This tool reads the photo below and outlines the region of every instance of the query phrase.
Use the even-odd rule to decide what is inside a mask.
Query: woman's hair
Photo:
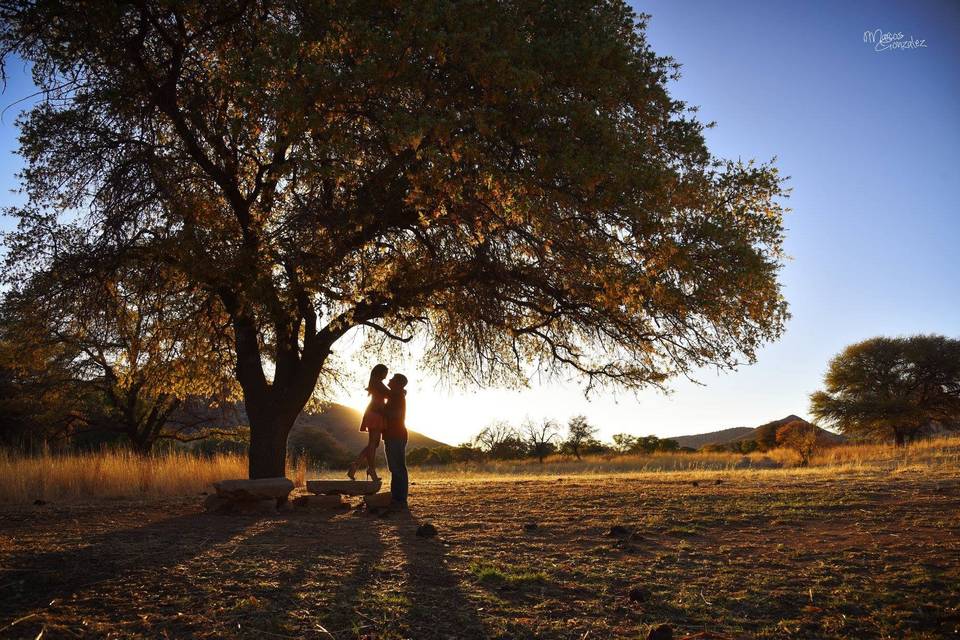
[[[372,393],[375,383],[381,383],[386,378],[388,371],[388,367],[383,364],[378,364],[371,370],[367,388],[368,394]]]

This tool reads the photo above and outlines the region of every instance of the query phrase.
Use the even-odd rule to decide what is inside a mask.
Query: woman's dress
[[[383,431],[385,426],[385,402],[389,391],[387,387],[380,383],[370,389],[371,399],[363,415],[360,427],[360,432],[375,432],[379,433]]]

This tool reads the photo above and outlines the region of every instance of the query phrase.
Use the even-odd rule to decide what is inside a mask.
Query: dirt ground
[[[921,472],[802,480],[742,478],[721,474],[698,483],[665,473],[659,480],[566,478],[537,481],[419,482],[412,487],[411,512],[376,516],[359,509],[332,512],[296,511],[264,517],[207,515],[200,511],[201,496],[151,502],[117,501],[71,506],[54,504],[0,509],[0,637],[33,638],[446,638],[644,638],[653,624],[670,623],[676,637],[709,630],[733,638],[960,638],[960,478]],[[440,532],[433,538],[416,537],[418,524],[432,522]],[[616,524],[627,530],[609,535]]]

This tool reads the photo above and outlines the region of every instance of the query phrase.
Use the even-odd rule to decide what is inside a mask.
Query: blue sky
[[[651,391],[636,396],[604,394],[585,400],[574,385],[535,386],[527,391],[439,389],[434,378],[418,370],[415,355],[396,364],[410,375],[409,415],[411,427],[448,442],[462,442],[491,420],[551,417],[564,421],[573,413],[584,413],[608,436],[620,432],[666,436],[761,423],[793,413],[806,415],[808,394],[818,388],[829,358],[849,343],[873,336],[934,332],[960,338],[960,210],[955,189],[960,183],[960,2],[724,2],[659,0],[635,5],[637,10],[652,14],[647,36],[656,53],[673,56],[683,65],[682,78],[672,86],[674,96],[699,106],[701,119],[718,123],[707,135],[711,151],[722,157],[767,160],[775,156],[792,189],[786,247],[791,257],[782,278],[793,316],[782,339],[760,351],[758,363],[734,373],[699,372],[701,386],[678,380],[670,397]],[[6,192],[16,186],[14,106],[5,113],[0,131],[0,204],[14,201]],[[924,48],[880,51],[862,39],[864,32],[876,29],[924,41]],[[0,104],[4,107],[33,92],[23,70],[15,66]],[[363,393],[343,392],[340,400],[362,407]]]

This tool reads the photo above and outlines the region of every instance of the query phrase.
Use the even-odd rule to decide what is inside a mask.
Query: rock
[[[43,506],[47,504],[48,504],[48,502],[44,500],[41,499],[37,499],[32,503],[36,506]]]
[[[340,495],[302,495],[297,497],[292,501],[294,507],[301,508],[332,509],[341,509],[349,507],[349,503]]]
[[[286,499],[294,487],[293,482],[284,476],[277,478],[246,479],[226,480],[213,483],[218,495],[235,500],[255,501],[269,499]]]
[[[380,493],[376,493],[372,495],[365,495],[363,498],[364,502],[368,509],[389,507],[392,501],[392,495],[388,492],[382,492]]]
[[[286,501],[279,498],[252,499],[242,498],[236,498],[226,495],[211,494],[204,499],[204,507],[207,512],[221,514],[265,514],[276,513],[279,505]]]
[[[640,603],[644,603],[649,601],[652,595],[651,591],[645,587],[639,585],[635,585],[629,589],[628,596],[630,601]]]
[[[532,522],[523,525],[523,529],[526,531],[534,531],[538,529],[539,527],[538,523]]]
[[[230,498],[215,494],[211,494],[206,497],[203,504],[206,511],[212,513],[227,513],[231,511],[233,502]]]
[[[328,495],[348,495],[355,496],[376,494],[380,489],[382,485],[382,481],[361,480],[352,481],[348,479],[346,480],[306,480],[306,486],[308,491],[315,494]]]
[[[608,537],[619,537],[626,536],[630,534],[630,529],[625,526],[621,525],[613,525],[605,535]]]
[[[431,538],[436,536],[438,532],[436,528],[432,523],[426,523],[419,526],[416,531],[416,537]]]
[[[661,624],[651,629],[648,633],[646,640],[673,640],[673,631],[671,626],[667,624]]]

